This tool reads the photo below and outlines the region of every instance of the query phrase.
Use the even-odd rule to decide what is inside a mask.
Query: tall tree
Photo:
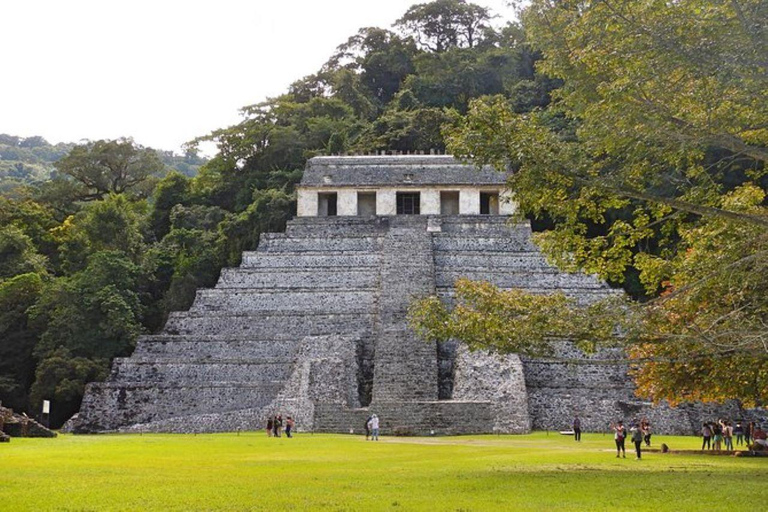
[[[119,194],[134,190],[152,176],[161,176],[166,168],[154,150],[137,145],[130,139],[118,139],[116,140],[101,140],[76,146],[63,158],[57,164],[58,171],[69,176],[85,188],[77,199],[84,200],[100,199],[111,193]]]
[[[432,2],[412,6],[394,25],[399,28],[406,34],[414,37],[421,47],[437,53],[458,47],[473,48],[482,41],[484,29],[488,28],[491,15],[487,8],[461,0],[436,0]]]
[[[617,324],[625,323],[623,340],[640,365],[637,376],[641,392],[656,399],[719,399],[737,397],[751,403],[768,403],[768,304],[763,283],[767,282],[768,228],[766,164],[768,157],[768,63],[766,59],[768,4],[762,0],[649,2],[611,0],[569,2],[534,0],[522,16],[531,42],[545,57],[538,68],[564,83],[554,94],[556,105],[544,111],[518,113],[502,98],[475,101],[462,125],[448,134],[449,147],[459,156],[513,172],[509,185],[525,215],[551,220],[555,228],[536,237],[551,260],[566,270],[581,269],[619,283],[636,272],[652,301],[608,310]],[[595,329],[594,338],[615,343],[611,330]],[[524,310],[521,298],[505,296],[503,300]],[[543,325],[538,339],[546,344],[546,331],[555,325]],[[574,308],[572,318],[575,333],[580,316]]]

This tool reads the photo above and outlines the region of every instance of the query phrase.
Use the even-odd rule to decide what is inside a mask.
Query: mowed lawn
[[[260,432],[238,434],[61,436],[55,439],[13,439],[10,444],[0,444],[0,511],[45,510],[93,511],[112,510],[367,510],[647,510],[662,511],[768,510],[768,458],[648,453],[638,462],[630,451],[625,459],[616,459],[610,434],[585,434],[581,443],[557,434],[536,433],[524,436],[475,436],[424,438],[383,438],[379,443],[367,442],[360,436],[298,434],[294,439],[270,439]],[[673,449],[696,449],[701,441],[695,438],[655,436],[654,445],[666,442]]]

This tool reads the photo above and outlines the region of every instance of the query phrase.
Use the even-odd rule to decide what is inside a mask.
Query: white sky
[[[127,136],[146,146],[177,151],[184,142],[239,121],[238,109],[284,92],[290,83],[319,69],[339,44],[365,26],[388,27],[411,6],[426,0],[130,0],[0,0],[0,48],[4,48],[0,81],[0,132],[21,136],[41,135],[53,143]],[[500,16],[496,23],[513,17],[504,0],[475,0]]]

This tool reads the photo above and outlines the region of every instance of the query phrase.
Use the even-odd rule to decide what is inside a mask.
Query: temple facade
[[[582,354],[566,341],[558,345],[558,358],[540,359],[468,351],[459,339],[439,344],[418,339],[406,323],[406,310],[413,299],[434,294],[450,304],[454,299],[454,281],[461,277],[488,281],[502,288],[517,288],[539,293],[561,292],[585,303],[618,293],[591,275],[565,273],[550,265],[532,242],[530,224],[510,217],[516,206],[504,192],[505,175],[461,163],[449,156],[359,156],[311,158],[298,191],[298,214],[281,234],[262,234],[258,250],[244,253],[240,267],[224,269],[215,288],[199,290],[190,310],[172,313],[161,333],[140,337],[132,357],[115,360],[108,381],[89,385],[79,414],[66,427],[76,432],[128,431],[205,432],[263,428],[269,415],[294,416],[299,431],[360,432],[369,414],[379,415],[383,434],[525,433],[532,429],[564,429],[579,414],[583,430],[604,430],[612,420],[648,417],[657,432],[694,433],[702,417],[738,414],[734,406],[715,408],[698,404],[675,409],[638,400],[626,364],[601,364],[607,359],[621,359],[621,353]]]

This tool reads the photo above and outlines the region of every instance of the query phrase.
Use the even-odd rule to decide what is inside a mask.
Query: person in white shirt
[[[368,426],[371,431],[371,440],[379,441],[379,419],[377,415],[373,414],[368,422]]]

